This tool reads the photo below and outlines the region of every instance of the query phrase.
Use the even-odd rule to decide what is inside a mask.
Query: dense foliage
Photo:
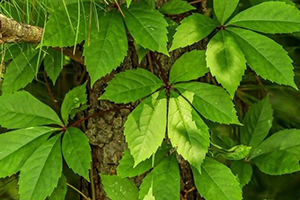
[[[286,107],[281,107],[282,100],[276,103],[276,96],[287,97],[286,104],[290,103],[294,111],[299,108],[299,82],[295,81],[295,68],[287,51],[292,57],[296,51],[273,34],[290,34],[291,39],[299,37],[300,23],[300,12],[292,1],[246,1],[253,6],[243,6],[244,1],[234,0],[212,0],[213,12],[203,14],[188,2],[181,0],[171,0],[157,9],[153,0],[133,2],[129,0],[120,6],[118,2],[79,0],[4,1],[1,5],[1,13],[18,21],[24,20],[29,24],[44,27],[44,34],[40,44],[3,44],[2,65],[8,65],[5,73],[0,101],[0,126],[6,130],[0,136],[0,177],[4,178],[19,173],[19,191],[21,200],[65,199],[67,180],[62,172],[64,162],[77,174],[89,181],[91,154],[88,138],[77,126],[81,121],[74,123],[75,114],[89,108],[86,89],[92,86],[100,79],[118,68],[126,56],[130,44],[134,46],[140,61],[151,52],[169,57],[172,52],[192,45],[194,49],[184,53],[177,59],[168,72],[158,63],[158,70],[139,68],[117,72],[98,101],[109,101],[119,104],[140,102],[128,117],[124,127],[124,133],[128,147],[119,163],[116,175],[99,174],[107,196],[113,200],[128,199],[161,200],[182,198],[180,188],[180,163],[182,158],[190,164],[196,188],[205,200],[241,200],[243,196],[243,187],[252,181],[257,170],[270,175],[283,175],[300,171],[300,132],[299,117],[295,118]],[[54,86],[63,68],[70,60],[52,47],[71,47],[75,51],[81,48],[89,78],[85,83],[68,91],[62,101],[59,114],[28,92],[28,85],[44,69]],[[138,188],[130,178],[140,175],[148,172]],[[197,43],[207,39],[206,50],[197,48]],[[171,16],[183,16],[179,25]],[[249,110],[238,107],[252,104]]]

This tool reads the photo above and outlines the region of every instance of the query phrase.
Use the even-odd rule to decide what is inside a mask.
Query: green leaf
[[[170,71],[169,80],[170,83],[173,83],[183,81],[187,81],[191,80],[196,79],[202,76],[206,73],[208,72],[208,70],[206,66],[205,55],[205,51],[194,50],[192,51],[184,54],[178,59],[176,61],[172,67]]]
[[[238,177],[240,184],[241,188],[242,187],[249,183],[251,179],[253,171],[251,166],[250,164],[243,161],[233,161],[230,167],[233,173],[234,174]]]
[[[44,60],[44,66],[48,76],[49,76],[52,81],[53,84],[55,84],[58,77],[63,67],[64,60],[64,56],[62,52],[59,52],[53,49],[48,49],[47,52],[47,54]]]
[[[283,150],[277,150],[279,151],[270,152],[266,154],[263,154],[253,159],[252,160],[262,172],[272,175],[280,175],[287,174],[295,172],[300,171],[299,160],[299,155],[298,157],[294,154],[290,152]]]
[[[134,47],[135,45],[136,52],[138,56],[139,63],[141,63],[141,62],[145,56],[146,56],[149,51],[149,50],[144,48],[140,45],[138,43],[134,42]]]
[[[54,190],[51,195],[48,199],[49,200],[65,200],[65,198],[67,191],[67,181],[66,177],[62,174],[62,176],[60,178],[57,186]]]
[[[290,33],[295,32],[300,30],[300,13],[297,7],[287,4],[284,2],[277,2],[272,1],[268,2],[265,2],[247,9],[237,15],[231,20],[229,21],[227,25],[239,26],[261,32],[266,33]]]
[[[238,5],[239,1],[240,0],[215,0],[213,1],[214,11],[216,16],[218,20],[221,24],[221,25],[225,25],[224,24],[233,13]]]
[[[7,128],[11,129],[16,128],[24,128],[32,126],[44,125],[48,124],[52,124],[63,125],[56,113],[49,107],[38,100],[29,93],[24,91],[20,91],[13,94],[2,96],[0,98],[0,125]]]
[[[124,20],[129,31],[132,36],[136,42],[145,48],[150,50],[159,52],[168,55],[167,46],[167,28],[168,24],[165,20],[163,16],[160,12],[148,5],[142,3],[134,2],[128,9],[124,7],[123,11],[125,16]]]
[[[36,74],[39,67],[40,63],[38,63],[38,56],[39,58],[38,52],[31,49],[28,49],[24,51],[26,52],[21,52],[14,58],[13,59],[7,68],[7,70],[4,77],[3,86],[3,93],[6,94],[12,93],[22,88],[23,88],[33,80]]]
[[[54,11],[50,16],[48,21],[47,21],[43,38],[42,45],[47,46],[61,47],[72,46],[81,42],[85,39],[89,25],[90,3],[86,2],[81,4],[75,3],[64,6],[59,7],[54,9]]]
[[[126,31],[125,33],[125,28],[121,14],[117,10],[113,9],[105,13],[100,16],[99,20],[95,20],[92,24],[91,33],[90,43],[86,42],[84,46],[85,63],[91,79],[92,86],[96,80],[104,76],[108,73],[110,73],[113,69],[117,68],[124,59],[127,54],[128,45]],[[96,23],[99,21],[99,25]]]
[[[194,168],[192,168],[193,173],[196,187],[201,195],[207,200],[242,200],[242,192],[238,182],[236,178],[226,166],[211,158],[207,157],[204,162],[202,166],[201,174]]]
[[[130,5],[132,1],[133,0],[126,0],[127,7],[128,9]]]
[[[153,195],[153,189],[151,186],[147,194],[143,199],[144,200],[156,200],[154,196]]]
[[[105,92],[100,98],[102,100],[108,100],[112,101],[116,103],[127,103],[135,101],[140,99],[152,93],[165,84],[157,77],[150,72],[144,69],[139,68],[135,70],[128,70],[124,72],[119,73],[109,82]]]
[[[252,159],[261,155],[279,151],[287,151],[287,152],[295,154],[300,160],[300,130],[294,129],[286,129],[273,134],[268,138],[257,147],[253,150],[252,154],[249,159]]]
[[[162,5],[159,10],[161,13],[171,15],[175,15],[180,14],[193,10],[197,9],[196,8],[190,5],[187,1],[179,0],[174,0],[167,2]]]
[[[230,94],[233,99],[234,94],[237,89],[238,85],[239,85],[243,75],[246,68],[246,61],[242,52],[235,40],[230,33],[225,30],[221,30],[211,39],[207,46],[206,56],[207,64],[213,76],[215,76],[218,82],[222,84],[222,85]]]
[[[236,146],[235,146],[225,152],[224,151],[221,155],[226,159],[231,160],[239,160],[244,158],[249,155],[249,153],[251,149],[252,148],[244,145],[238,145]]]
[[[140,163],[135,167],[134,166],[134,159],[129,150],[125,151],[123,156],[119,163],[118,167],[117,168],[118,176],[122,177],[123,178],[128,177],[132,177],[140,175],[152,168],[152,167],[157,165],[166,155],[167,153],[171,148],[170,144],[164,143],[163,143],[161,147],[160,146],[154,155],[152,155],[151,157]],[[154,163],[152,163],[153,161],[153,156],[154,156]]]
[[[198,82],[192,82],[190,83],[181,83],[176,85],[176,88],[182,90],[182,92],[187,91],[194,93],[194,98],[190,98],[189,100],[201,115],[210,120],[215,122],[226,124],[234,123],[232,124],[240,124],[237,118],[236,114],[236,110],[234,109],[234,105],[231,100],[229,95],[221,88],[216,86]]]
[[[295,5],[295,3],[289,0],[249,0],[252,5],[256,5],[264,2],[271,1],[281,1],[291,5]]]
[[[73,171],[81,176],[82,176],[87,180],[89,180],[89,168],[90,170],[92,160],[91,155],[91,150],[88,139],[85,135],[80,129],[72,127],[71,127],[66,130],[66,131],[63,138],[62,145],[62,152],[65,160],[68,165]]]
[[[173,154],[163,160],[144,178],[142,183],[140,187],[140,191],[139,198],[142,199],[146,196],[151,188],[152,188],[152,193],[155,198],[155,200],[167,200],[165,199],[179,200],[180,198],[180,176],[179,167],[177,162],[176,155],[174,152]]]
[[[66,94],[61,107],[61,114],[62,118],[66,125],[68,123],[68,119],[70,114],[72,111],[73,110],[79,107],[81,106],[79,105],[85,104],[87,101],[86,87],[86,83],[83,84],[83,85],[75,87]]]
[[[53,137],[39,147],[31,156],[25,163],[21,170],[19,181],[19,185],[20,199],[35,200],[44,199],[52,193],[57,185],[62,172],[62,162],[61,149],[60,142],[61,134],[60,134]]]
[[[158,148],[161,144],[165,136],[166,124],[166,108],[167,104],[165,94],[163,98],[158,97],[158,93],[157,92],[140,103],[128,117],[126,122],[124,131],[130,152],[134,158],[134,167],[141,162],[145,160],[155,153]]]
[[[244,126],[242,127],[241,128],[240,139],[241,137],[241,143],[246,145],[255,147],[259,145],[265,138],[267,136],[272,125],[273,117],[273,111],[271,106],[268,95],[265,99],[251,106],[246,115],[243,122]]]
[[[289,85],[295,88],[297,88],[294,82],[294,77],[292,61],[287,54],[287,52],[278,44],[274,42],[274,41],[267,37],[248,30],[235,28],[227,28],[233,35],[245,56],[248,65],[259,75],[263,78],[268,80],[273,81],[279,84]]]
[[[56,130],[55,128],[45,127],[30,127],[32,128],[21,129],[13,131],[8,132],[0,135],[0,147],[1,145],[0,152],[0,177],[10,176],[18,172],[25,162],[31,155],[50,135],[52,133]]]
[[[190,16],[185,18],[181,21],[181,23],[177,29],[177,32],[175,33],[173,43],[170,49],[170,51],[174,50],[178,48],[183,47],[194,44],[194,43],[199,41],[201,40],[212,32],[218,25],[218,23],[210,18],[204,15],[198,14],[194,14]]]
[[[200,171],[201,165],[203,161],[208,150],[209,142],[209,135],[208,128],[202,120],[197,114],[192,114],[193,109],[187,101],[183,97],[179,96],[176,97],[175,95],[171,93],[171,97],[169,101],[168,126],[168,135],[171,141],[173,147],[175,147],[178,153],[182,155],[190,164],[194,166]]]
[[[112,200],[138,200],[138,190],[135,184],[131,181],[125,178],[123,178],[116,176],[112,176],[108,175],[100,174],[102,183],[105,191],[108,197]]]

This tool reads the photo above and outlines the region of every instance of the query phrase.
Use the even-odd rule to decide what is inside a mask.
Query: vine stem
[[[71,184],[67,183],[67,185],[78,193],[82,196],[87,200],[93,200],[91,199],[85,195],[83,193],[73,186]]]
[[[161,64],[154,55],[153,58],[155,62],[159,68],[163,81],[165,84],[167,90],[169,90],[171,86],[169,85],[166,74],[164,72]]]

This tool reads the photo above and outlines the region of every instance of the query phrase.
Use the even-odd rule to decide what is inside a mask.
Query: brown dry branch
[[[0,44],[9,43],[16,43],[20,42],[33,43],[40,43],[42,39],[44,29],[40,27],[20,23],[2,14],[0,14]],[[54,47],[55,50],[62,51],[66,55],[75,61],[83,65],[84,65],[84,61],[82,57],[82,52],[76,49],[75,53],[73,53],[73,47],[67,47],[62,49],[58,47]]]

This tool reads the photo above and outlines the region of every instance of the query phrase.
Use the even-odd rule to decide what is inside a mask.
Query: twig
[[[83,194],[83,193],[73,186],[71,184],[67,183],[67,185],[81,195],[87,200],[92,200],[90,198]]]
[[[155,62],[158,66],[163,80],[167,88],[168,87],[170,86],[168,82],[167,78],[164,72],[161,64],[154,55],[153,57]]]
[[[118,0],[114,0],[115,3],[118,8],[119,11],[124,18],[125,18],[125,16],[117,1]]]
[[[147,55],[148,60],[150,67],[151,73],[154,73],[153,65],[150,52],[148,52]]]

